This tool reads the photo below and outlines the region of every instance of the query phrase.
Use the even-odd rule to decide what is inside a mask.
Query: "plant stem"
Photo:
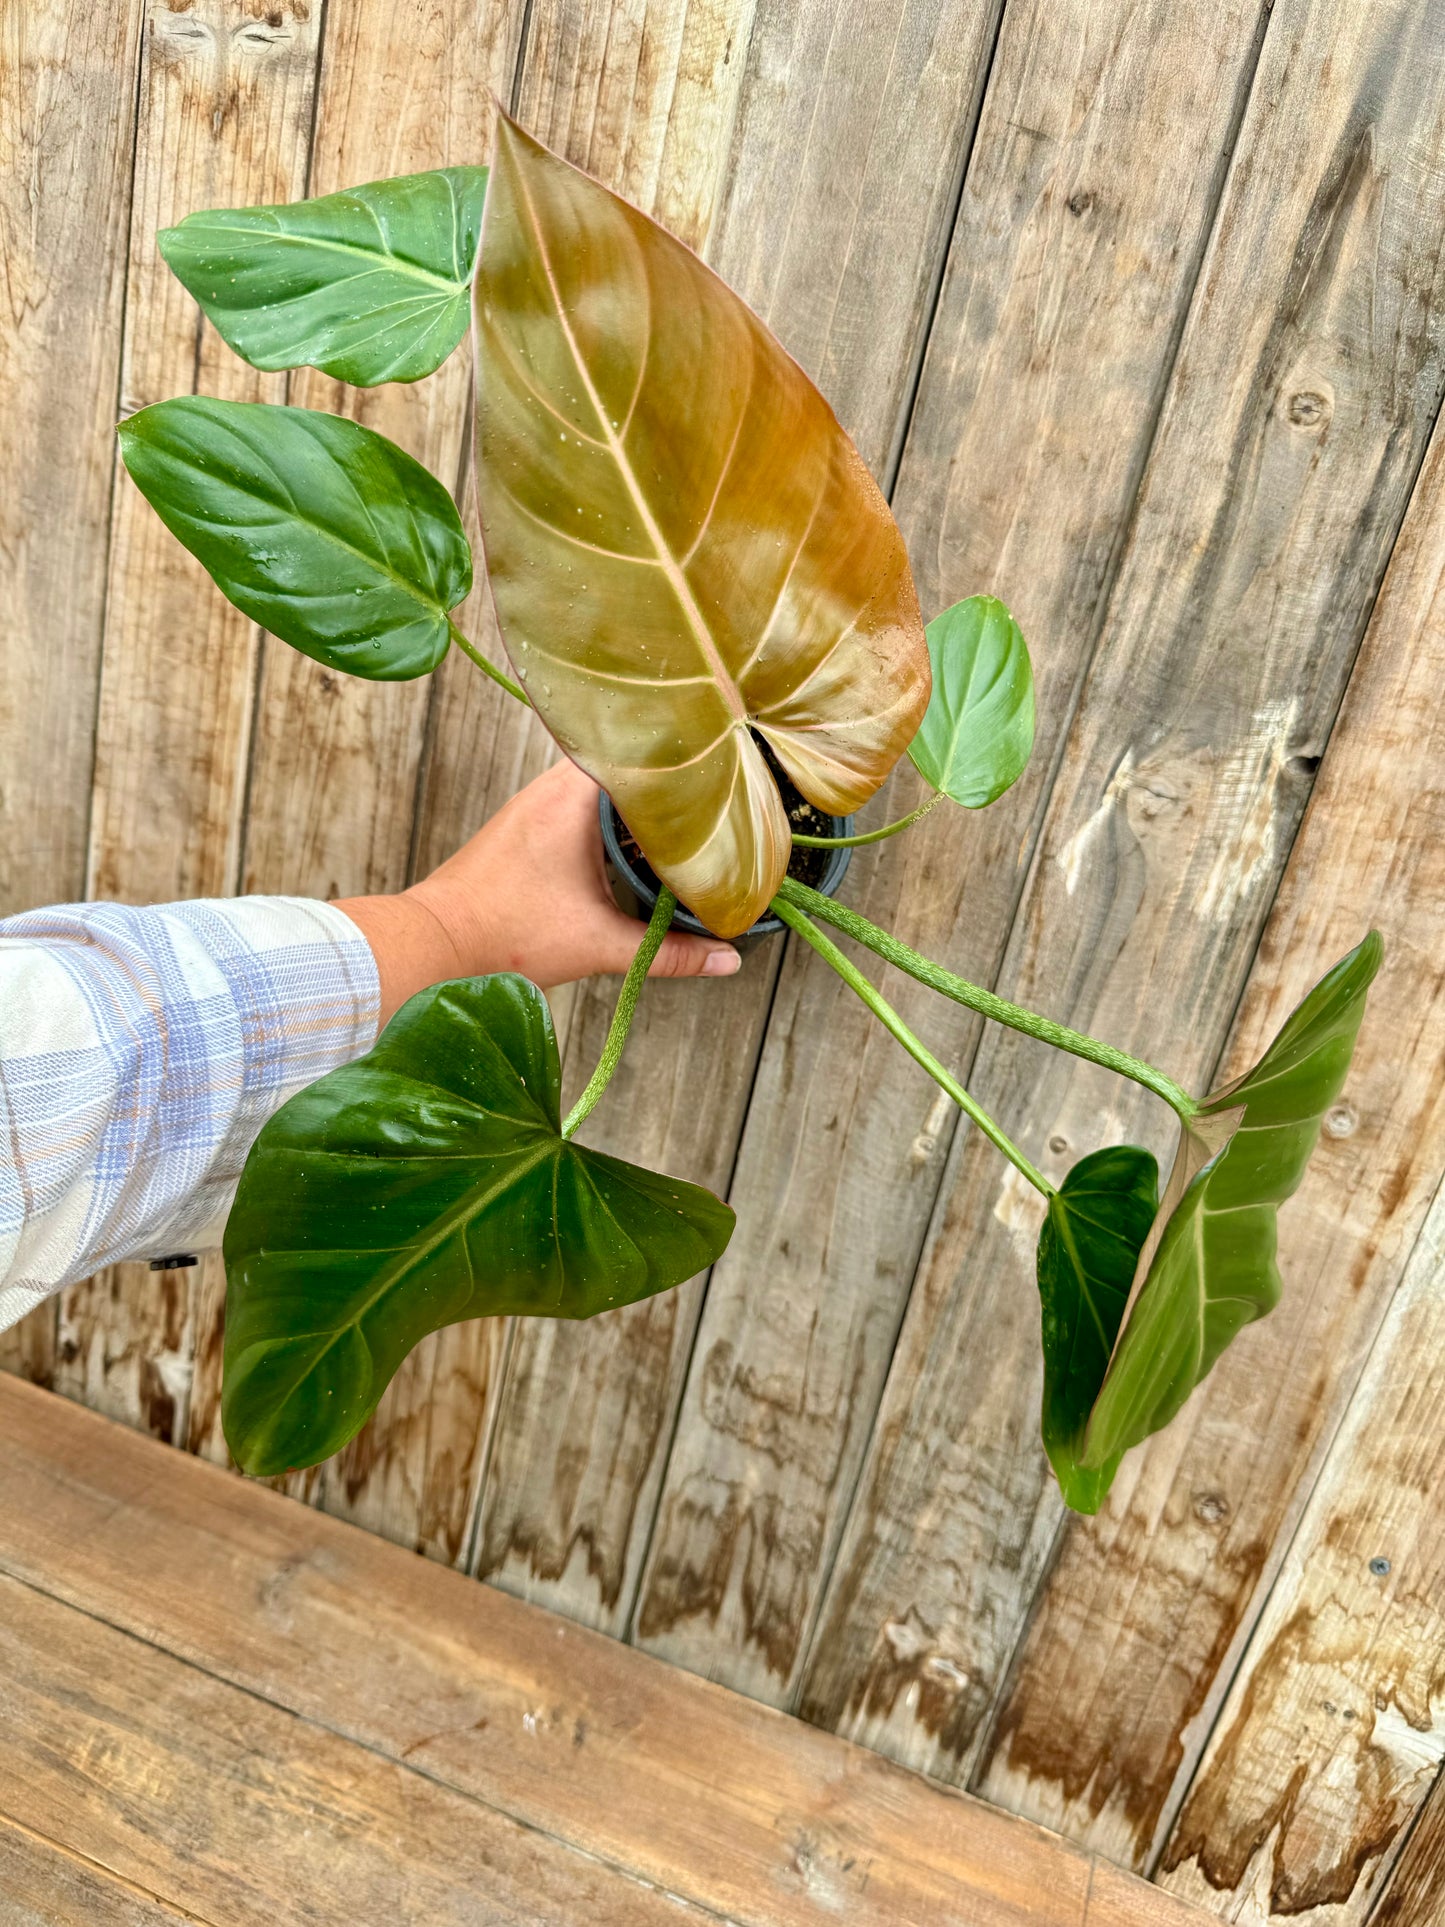
[[[858,847],[887,839],[910,827],[929,813],[942,798],[943,792],[935,790],[919,807],[905,817],[877,830],[840,837],[822,837],[794,834],[792,841],[797,846],[823,848]]]
[[[599,1101],[621,1058],[643,983],[671,923],[677,899],[665,885],[660,885],[658,897],[641,943],[625,976],[600,1058],[589,1082],[562,1125],[562,1137],[569,1139]]]
[[[779,898],[818,916],[924,984],[979,1014],[1134,1080],[1167,1102],[1186,1124],[1197,1114],[1198,1104],[1166,1074],[1127,1053],[1010,1002],[931,962],[857,913],[787,877],[780,887]]]
[[[938,1062],[865,976],[811,920],[781,895],[774,898],[770,908],[791,928],[801,935],[873,1012],[896,1039],[997,1148],[1046,1199],[1055,1195],[1052,1186],[948,1071]]]
[[[453,621],[447,618],[451,641],[494,681],[522,704],[530,706],[529,698],[521,687],[488,659],[470,642]]]

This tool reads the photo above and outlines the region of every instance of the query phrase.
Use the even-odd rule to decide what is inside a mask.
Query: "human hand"
[[[595,783],[565,758],[520,791],[457,852],[426,878],[397,895],[340,900],[338,906],[360,927],[374,953],[380,979],[383,1026],[408,997],[436,982],[512,969],[546,989],[594,974],[623,974],[641,941],[645,925],[616,908],[605,876]],[[738,952],[720,939],[668,932],[648,975],[678,977],[731,975],[741,965]]]

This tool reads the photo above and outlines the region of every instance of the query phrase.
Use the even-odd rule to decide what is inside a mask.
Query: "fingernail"
[[[709,952],[704,962],[703,975],[716,977],[729,976],[736,973],[740,968],[742,959],[738,952],[731,948],[718,948]]]

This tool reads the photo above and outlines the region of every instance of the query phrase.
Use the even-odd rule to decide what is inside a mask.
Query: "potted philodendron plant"
[[[261,1475],[320,1461],[357,1433],[410,1348],[443,1324],[482,1315],[586,1317],[674,1287],[714,1262],[728,1242],[734,1213],[708,1191],[583,1147],[575,1136],[615,1069],[649,964],[675,916],[723,937],[784,925],[825,960],[1047,1203],[1037,1254],[1044,1360],[1043,1441],[1069,1506],[1095,1511],[1125,1451],[1170,1421],[1237,1332],[1277,1302],[1276,1210],[1298,1185],[1325,1112],[1340,1093],[1382,943],[1373,932],[1316,985],[1251,1072],[1199,1100],[1155,1067],[972,985],[831,898],[842,850],[898,834],[936,804],[986,807],[1020,775],[1032,747],[1033,691],[1027,647],[1005,607],[979,595],[922,622],[902,540],[884,499],[819,392],[741,300],[662,228],[499,115],[494,168],[455,167],[283,207],[195,213],[159,238],[164,256],[233,349],[262,370],[308,365],[360,386],[426,377],[458,346],[472,316],[476,361],[475,471],[491,592],[512,675],[487,660],[451,619],[472,584],[472,558],[454,502],[436,479],[379,434],[324,412],[187,397],[145,408],[120,426],[123,460],[139,488],[231,600],[273,634],[333,669],[380,681],[424,675],[454,647],[539,715],[562,749],[601,784],[610,849],[651,913],[594,1076],[563,1118],[556,1039],[541,990],[512,973],[442,984],[411,999],[367,1054],[293,1097],[259,1133],[226,1230],[225,1431],[239,1464]],[[1142,1083],[1178,1114],[1180,1146],[1161,1196],[1154,1156],[1128,1144],[1094,1149],[1054,1187],[969,1095],[834,940],[840,935],[968,1009]],[[929,785],[928,802],[901,821],[857,835],[846,824],[906,752]]]

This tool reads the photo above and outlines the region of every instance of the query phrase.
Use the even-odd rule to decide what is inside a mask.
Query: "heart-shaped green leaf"
[[[457,167],[383,181],[289,205],[195,212],[158,236],[161,254],[230,346],[249,364],[268,371],[310,365],[356,385],[415,380],[438,368],[465,333],[487,178],[484,167]]]
[[[926,780],[954,802],[973,809],[985,806],[1005,792],[1025,769],[1032,749],[1035,721],[1034,692],[1030,658],[1022,633],[1006,607],[992,596],[976,595],[954,605],[928,623],[926,635],[932,670],[932,695],[908,754]]]
[[[475,297],[478,362],[478,482],[491,586],[507,650],[539,713],[562,747],[607,790],[655,871],[711,930],[728,937],[746,930],[773,897],[791,856],[787,815],[752,731],[764,738],[806,799],[828,814],[848,814],[874,793],[915,733],[929,696],[928,654],[903,542],[884,500],[819,392],[751,312],[687,247],[502,117],[489,187]]]
[[[1276,1260],[1278,1207],[1298,1188],[1325,1115],[1343,1087],[1371,984],[1384,954],[1380,935],[1374,931],[1304,998],[1253,1070],[1205,1099],[1183,1139],[1158,1218],[1141,1257],[1128,1316],[1087,1427],[1080,1463],[1097,1470],[1169,1422],[1241,1329],[1274,1308],[1281,1288]]]
[[[1041,1300],[1044,1371],[1042,1437],[1066,1503],[1080,1513],[1096,1513],[1117,1469],[1117,1455],[1095,1471],[1081,1468],[1078,1457],[1090,1411],[1104,1379],[1140,1253],[1155,1216],[1158,1200],[1158,1166],[1152,1152],[1125,1144],[1096,1151],[1074,1164],[1050,1200],[1037,1247],[1037,1275]]]
[[[376,432],[330,413],[185,396],[144,408],[118,427],[127,471],[174,535],[199,559],[228,599],[277,637],[332,668],[373,680],[406,680],[435,669],[450,645],[448,612],[468,594],[472,578],[471,554],[455,506],[444,488],[414,459]]]
[[[247,1471],[264,1475],[314,1463],[340,1450],[365,1422],[402,1360],[423,1336],[453,1321],[502,1314],[582,1318],[659,1293],[702,1271],[725,1249],[735,1217],[711,1192],[576,1145],[560,1135],[558,1055],[547,1001],[534,985],[512,974],[434,986],[405,1004],[368,1055],[327,1075],[286,1103],[264,1127],[246,1165],[223,1241],[228,1274],[222,1418],[231,1452]]]

